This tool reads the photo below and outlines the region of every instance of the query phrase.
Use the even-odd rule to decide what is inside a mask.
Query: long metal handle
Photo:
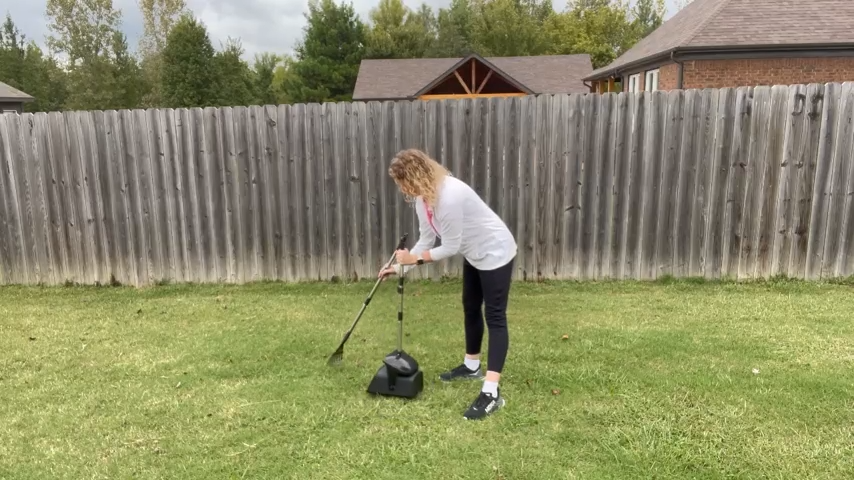
[[[382,282],[383,278],[378,278],[378,279],[363,304],[363,308],[367,306],[381,282]],[[397,255],[393,254],[386,263],[382,269],[384,270],[390,267]]]
[[[360,309],[352,323],[350,329],[345,334],[342,343],[346,342],[353,330],[370,303],[383,278],[378,278],[369,294],[366,297]],[[383,268],[384,269],[389,267],[393,262],[396,256],[394,253],[390,258]]]
[[[400,296],[400,301],[398,311],[398,352],[402,352],[403,330],[403,314],[404,292],[405,268],[401,268],[398,283],[398,292]],[[405,241],[408,234],[405,233],[401,238],[398,246],[398,250],[405,248]]]
[[[404,284],[405,274],[402,270],[398,282],[398,291],[400,298],[399,306],[398,311],[398,349],[397,349],[399,353],[403,351],[402,347],[403,335],[403,315],[404,293]]]
[[[363,314],[380,284],[385,279],[380,275],[374,286],[364,301],[360,309],[350,327],[345,333],[343,338],[340,343],[338,348],[329,358],[327,363],[331,365],[339,363],[342,357],[344,345],[348,340],[354,330],[356,325]],[[408,234],[405,233],[400,239],[396,250],[382,268],[384,270],[390,267],[393,263],[396,257],[397,251],[404,248]]]
[[[345,334],[342,344],[348,339],[356,325],[367,308],[380,284],[382,283],[383,279],[382,277],[378,278],[373,287],[363,302],[362,306],[353,321],[349,330]],[[396,251],[404,248],[408,233],[404,233],[400,239],[397,248],[382,268],[384,270],[390,267],[393,263],[396,257]]]
[[[400,297],[400,300],[398,310],[398,352],[402,352],[403,330],[403,315],[404,293],[405,268],[402,268],[399,276],[397,289]],[[405,245],[407,234],[404,234],[398,246],[398,250],[403,249]]]
[[[377,281],[364,302],[361,309],[353,323],[353,327],[365,310],[370,302],[375,292],[383,279],[381,276]],[[399,240],[399,242],[395,251],[388,260],[383,268],[383,270],[390,267],[393,263],[396,257],[397,250],[405,249],[405,243],[409,233],[404,233]],[[401,271],[399,285],[398,283],[398,288],[401,293],[401,303],[398,315],[402,321],[402,304],[403,300],[402,295],[402,283],[404,275],[404,271]],[[402,329],[399,334],[399,345],[402,341]],[[347,335],[349,337],[349,331]]]

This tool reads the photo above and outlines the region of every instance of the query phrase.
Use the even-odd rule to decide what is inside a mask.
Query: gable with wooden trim
[[[576,93],[590,93],[590,86],[583,83],[582,78],[593,70],[589,55],[568,55],[485,58],[475,53],[462,58],[380,59],[362,61],[353,96],[354,101],[411,100],[505,97],[545,94]]]
[[[478,55],[470,55],[459,62],[441,76],[435,79],[416,93],[415,97],[421,100],[487,97],[505,97],[530,95],[534,92]]]

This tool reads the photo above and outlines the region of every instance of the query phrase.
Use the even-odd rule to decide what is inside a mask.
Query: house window
[[[658,90],[659,70],[655,69],[646,72],[644,90],[651,92]]]
[[[627,91],[629,93],[636,93],[640,91],[639,86],[640,74],[635,74],[630,76],[628,80]]]

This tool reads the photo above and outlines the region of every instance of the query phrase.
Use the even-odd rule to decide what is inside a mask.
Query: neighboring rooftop
[[[569,55],[511,57],[480,57],[476,55],[455,58],[391,59],[362,60],[352,100],[359,101],[385,99],[394,100],[414,98],[422,89],[448,73],[457,65],[469,58],[483,59],[502,73],[534,94],[589,93],[589,88],[585,86],[582,79],[593,70],[589,55],[585,54]]]
[[[854,50],[854,0],[694,0],[609,65],[596,70],[583,79],[590,80],[619,69],[659,58],[669,57],[673,53],[680,51],[746,51],[793,46],[802,48],[823,49],[846,47]]]
[[[33,97],[2,82],[0,82],[0,102],[24,102],[35,101],[34,97]]]

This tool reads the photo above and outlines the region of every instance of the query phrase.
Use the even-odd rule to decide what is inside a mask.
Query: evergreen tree
[[[171,30],[162,51],[162,67],[160,79],[160,90],[164,107],[182,108],[216,106],[219,99],[217,76],[217,66],[214,61],[216,53],[212,45],[205,26],[188,13],[183,16]]]
[[[273,73],[272,85],[272,89],[275,95],[276,102],[279,104],[289,104],[294,103],[287,91],[288,86],[293,80],[294,75],[293,70],[294,59],[286,54],[280,63],[275,69]]]
[[[239,42],[230,38],[224,49],[215,55],[216,82],[219,106],[246,106],[257,102],[254,76],[247,63],[241,58],[244,52]]]
[[[293,101],[300,103],[334,101],[350,101],[358,73],[359,66],[364,53],[366,28],[354,11],[352,4],[337,5],[331,0],[310,0],[304,39],[296,48],[296,59],[291,68],[293,75],[287,78],[286,93]]]
[[[25,91],[25,84],[24,77],[27,75],[25,71],[29,65],[26,59],[26,48],[24,34],[23,36],[8,13],[6,19],[0,30],[0,80],[14,88]]]
[[[113,65],[112,71],[115,88],[113,108],[120,109],[131,109],[138,108],[149,88],[142,74],[142,70],[136,59],[129,51],[126,37],[123,33],[116,31],[112,43],[112,53],[111,58]]]
[[[271,105],[278,104],[279,100],[275,82],[276,69],[280,67],[283,59],[282,56],[272,53],[266,52],[255,56],[255,61],[253,67],[253,72],[254,88],[256,96],[256,103],[263,105]]]
[[[35,100],[24,105],[25,111],[32,112],[61,110],[65,101],[66,93],[64,72],[60,69],[52,58],[46,57],[35,42],[26,43],[26,37],[17,27],[8,13],[5,21],[0,29],[0,81],[5,83],[32,96]]]
[[[34,101],[26,103],[24,107],[25,111],[34,112],[41,112],[60,111],[64,109],[68,94],[66,73],[61,69],[53,58],[46,56],[38,45],[31,41],[27,47],[25,55],[26,61],[21,90],[34,97]]]

